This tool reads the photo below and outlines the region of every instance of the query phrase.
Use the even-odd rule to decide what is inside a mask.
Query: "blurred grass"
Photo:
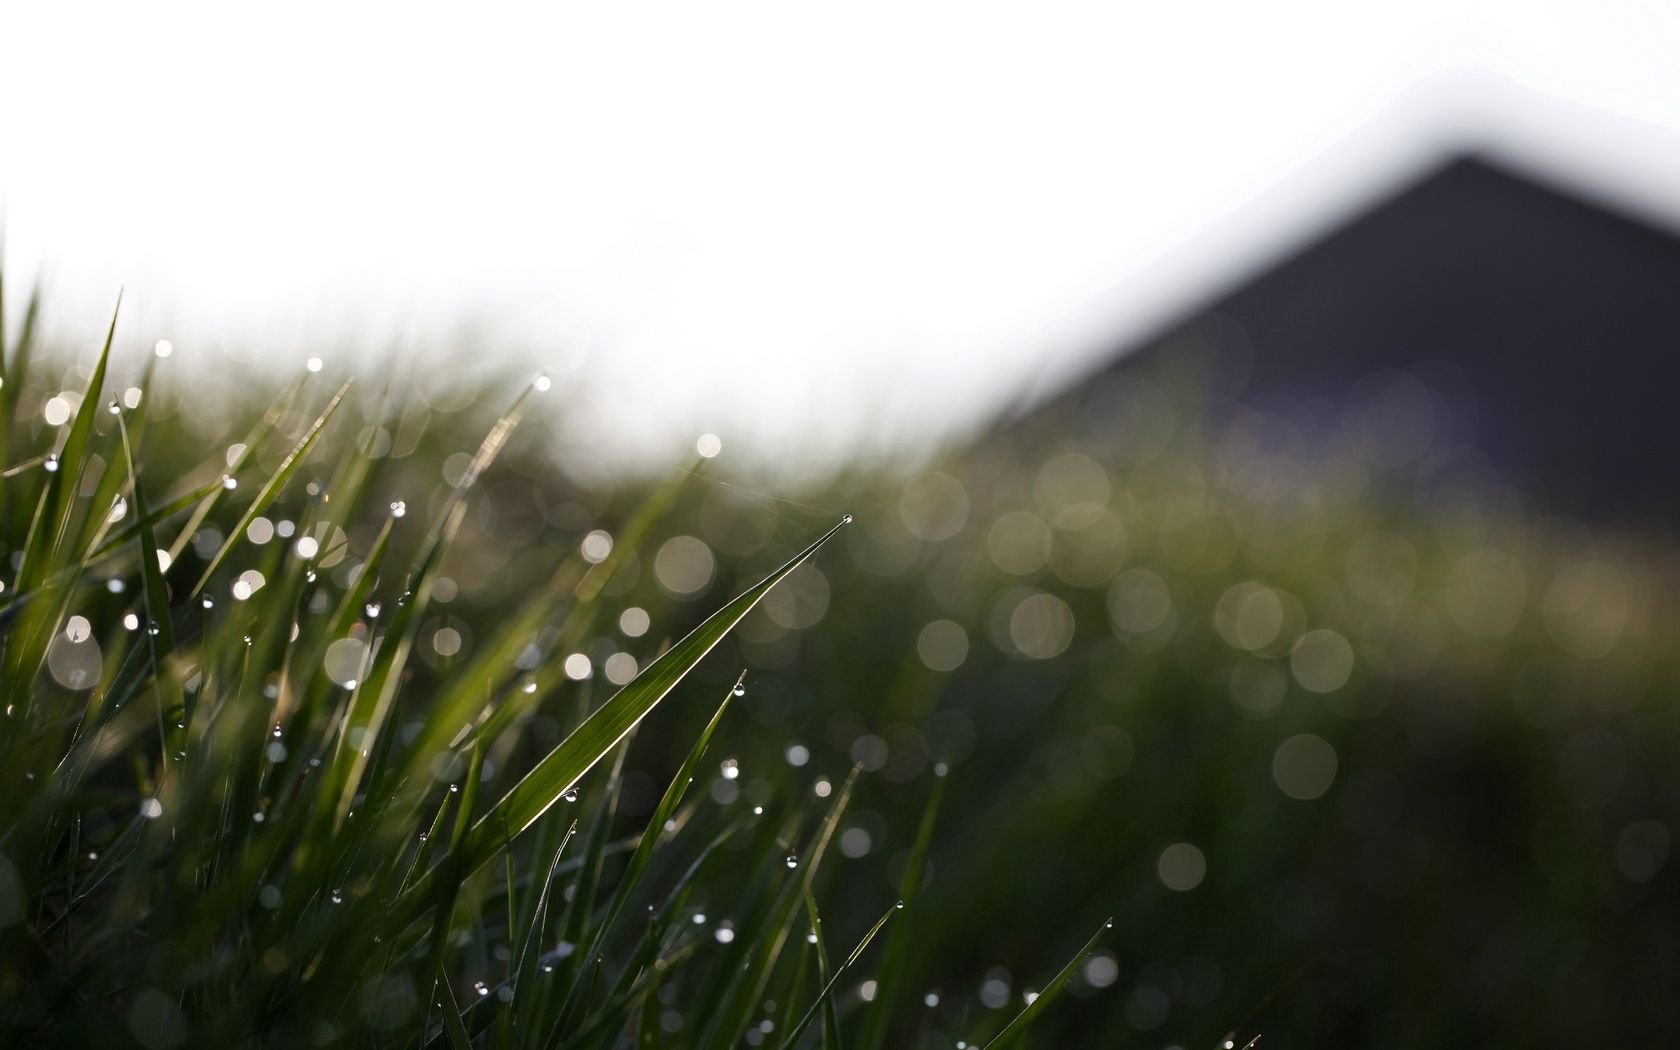
[[[1673,540],[1544,515],[1457,449],[1395,463],[1359,435],[1209,400],[1194,371],[1117,372],[934,461],[859,471],[775,494],[711,461],[612,486],[567,468],[563,398],[520,395],[529,377],[489,377],[468,397],[425,376],[386,375],[376,392],[308,370],[283,391],[239,386],[125,340],[119,325],[103,389],[83,394],[102,366],[14,340],[6,355],[0,531],[8,730],[0,763],[0,1018],[18,1042],[171,1045],[779,1046],[803,1023],[803,1046],[979,1046],[998,1034],[1022,1045],[1273,1045],[1649,1045],[1675,1029],[1680,920],[1669,839],[1679,805]],[[1107,914],[1114,929],[1078,949]]]
[[[634,731],[731,630],[851,521],[842,517],[703,619],[600,666],[574,648],[594,633],[640,537],[681,501],[680,484],[631,497],[616,533],[534,530],[520,553],[546,569],[529,595],[474,603],[471,621],[449,615],[464,588],[444,571],[463,546],[463,527],[546,376],[529,382],[464,461],[454,452],[420,478],[381,447],[378,424],[344,427],[346,412],[381,413],[395,403],[384,394],[355,403],[350,380],[329,393],[313,366],[271,402],[231,406],[216,437],[180,425],[190,386],[172,401],[150,355],[139,387],[110,383],[117,318],[81,387],[44,396],[29,329],[5,352],[6,446],[28,457],[6,472],[0,546],[10,560],[0,598],[0,704],[0,1041],[8,1045],[271,1046],[839,1046],[842,1032],[833,994],[902,905],[891,901],[832,976],[805,963],[829,851],[856,784],[788,772],[755,804],[716,789],[740,776],[733,761],[706,775],[700,766],[746,676],[737,676],[707,723],[688,712],[658,723],[662,758],[677,739],[694,742],[656,807],[648,807],[646,774],[627,805],[628,761]],[[801,1041],[819,1010],[827,1023]]]

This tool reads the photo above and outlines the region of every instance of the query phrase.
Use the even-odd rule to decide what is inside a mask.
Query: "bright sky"
[[[393,339],[449,351],[455,368],[497,353],[554,372],[560,392],[586,378],[613,445],[656,454],[707,429],[747,459],[786,460],[950,432],[1031,387],[1064,381],[1137,333],[1461,140],[1499,140],[1518,155],[1660,214],[1680,215],[1680,4],[1618,0],[1393,0],[1277,3],[596,5],[232,4],[14,4],[0,40],[0,178],[12,278],[45,273],[59,333],[89,339],[120,285],[127,287],[124,330],[135,350],[167,335],[185,360],[217,361],[223,349],[291,368],[331,347]]]

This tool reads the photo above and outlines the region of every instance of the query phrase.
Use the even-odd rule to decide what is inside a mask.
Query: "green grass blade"
[[[1105,920],[1104,924],[1091,936],[1081,949],[1045,987],[1033,1001],[1027,1004],[996,1036],[984,1045],[983,1050],[1003,1050],[1015,1042],[1035,1018],[1047,1009],[1075,974],[1111,924],[1113,920]]]
[[[781,580],[809,559],[847,522],[840,522],[765,579],[723,607],[648,666],[640,674],[590,716],[480,819],[465,845],[464,866],[473,871],[542,816],[662,700],[677,683]]]
[[[882,963],[878,974],[876,995],[858,1042],[865,1050],[880,1050],[884,1045],[893,1006],[913,949],[913,930],[916,919],[916,902],[921,890],[934,831],[947,780],[940,774],[935,780],[923,813],[900,890],[903,902],[907,910],[904,921],[896,925],[882,951]]]
[[[201,592],[254,520],[267,508],[285,485],[295,474],[346,396],[352,381],[346,380],[329,402],[326,407],[270,477],[234,527],[226,535],[224,542],[206,566],[204,571],[189,593],[189,597],[195,597]]]
[[[821,1007],[825,1012],[824,1050],[840,1050],[837,1017],[834,1010],[832,996],[837,983],[855,964],[879,932],[904,904],[899,902],[882,914],[840,966],[827,979],[815,1000],[783,1041],[781,1050],[792,1050]],[[819,969],[826,969],[826,951],[820,927],[820,919],[813,900],[807,888],[806,902],[813,929],[817,931]]]

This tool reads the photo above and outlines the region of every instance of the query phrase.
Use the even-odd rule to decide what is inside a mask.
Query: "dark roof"
[[[1456,159],[1257,274],[1121,357],[1121,371],[1173,354],[1191,333],[1226,332],[1233,368],[1248,369],[1238,403],[1274,402],[1306,414],[1340,405],[1375,373],[1404,369],[1445,394],[1455,438],[1480,448],[1502,474],[1528,487],[1536,502],[1560,511],[1672,525],[1680,522],[1680,368],[1680,236],[1480,158]]]

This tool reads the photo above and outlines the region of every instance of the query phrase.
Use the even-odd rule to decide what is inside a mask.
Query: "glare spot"
[[[1118,976],[1118,964],[1113,955],[1105,951],[1092,954],[1085,962],[1082,971],[1085,982],[1093,988],[1104,988],[1112,985]]]
[[[1157,874],[1163,884],[1169,889],[1179,892],[1187,892],[1199,886],[1206,874],[1206,858],[1199,848],[1189,842],[1179,842],[1169,846],[1160,853],[1157,865]]]
[[[1351,646],[1339,633],[1326,629],[1317,629],[1304,633],[1296,643],[1290,658],[1291,671],[1301,686],[1313,692],[1328,693],[1339,689],[1349,680],[1354,664],[1354,656]]]
[[[596,529],[590,532],[584,537],[580,545],[580,551],[583,558],[592,564],[599,564],[605,561],[611,554],[614,543],[612,536],[605,531]]]
[[[953,536],[962,529],[967,520],[970,504],[967,492],[962,483],[950,475],[938,472],[930,472],[915,479],[903,489],[900,499],[900,515],[906,529],[913,535],[926,540],[943,540]]]
[[[731,944],[735,938],[735,934],[732,923],[727,920],[720,922],[714,931],[714,937],[719,944]]]
[[[322,359],[318,356],[310,356],[306,362],[306,369],[311,373],[318,373],[322,371],[324,364]]]
[[[618,652],[608,657],[603,666],[604,673],[608,681],[616,685],[623,685],[633,680],[639,669],[635,657],[628,653]]]
[[[142,401],[143,393],[141,389],[137,387],[130,387],[125,389],[122,395],[122,402],[125,407],[132,410],[138,408]]]
[[[260,516],[252,520],[247,529],[247,537],[253,544],[262,545],[268,543],[274,537],[274,528],[272,523],[265,517]]]
[[[134,613],[131,612],[124,615],[122,622],[125,629],[129,631],[136,631],[139,627],[139,617]]]
[[[328,647],[323,658],[323,668],[329,679],[340,686],[350,688],[361,672],[367,653],[367,644],[358,638],[347,637],[335,640]]]
[[[565,658],[563,666],[566,676],[573,680],[583,680],[592,676],[592,664],[588,656],[582,653],[572,653]]]
[[[1115,579],[1109,590],[1107,605],[1111,620],[1119,631],[1131,634],[1147,634],[1162,626],[1172,613],[1173,603],[1166,581],[1154,571],[1144,568],[1134,568],[1123,573]]]
[[[1335,779],[1338,767],[1338,758],[1332,745],[1322,738],[1311,734],[1299,734],[1282,741],[1274,754],[1272,769],[1274,779],[1284,793],[1294,799],[1308,801],[1319,798],[1327,792]]]
[[[71,404],[63,395],[55,395],[46,402],[43,408],[43,418],[48,425],[56,427],[62,425],[67,422],[71,414]]]
[[[1014,650],[1032,659],[1051,659],[1068,649],[1074,634],[1075,622],[1072,610],[1062,599],[1044,592],[1031,592],[1015,603],[1008,616],[1007,637]]]
[[[431,642],[434,652],[443,657],[452,657],[460,652],[463,644],[463,639],[459,630],[450,626],[440,627],[433,633]]]
[[[265,577],[258,571],[253,569],[243,572],[233,583],[231,590],[232,595],[236,600],[243,601],[247,600],[265,585]]]
[[[311,536],[304,536],[299,538],[295,546],[296,552],[299,557],[306,560],[315,558],[319,550],[319,542]]]
[[[706,433],[700,436],[696,443],[696,451],[702,458],[711,459],[720,454],[722,446],[721,440],[716,434]]]
[[[87,618],[78,614],[70,617],[66,623],[64,634],[71,643],[80,643],[86,641],[91,636],[91,624]]]
[[[873,847],[873,841],[869,832],[861,827],[851,827],[842,833],[840,841],[841,852],[849,858],[860,858],[870,853]]]
[[[159,339],[154,346],[154,355],[162,360],[170,357],[174,350],[172,342],[167,339]]]
[[[1029,511],[1012,511],[996,519],[987,535],[987,548],[992,560],[1002,571],[1015,575],[1030,575],[1044,568],[1051,554],[1051,530],[1041,517]]]
[[[147,819],[156,819],[162,816],[163,808],[160,801],[155,798],[147,798],[140,803],[140,815]]]
[[[795,743],[788,746],[785,752],[785,758],[789,765],[795,767],[802,767],[809,763],[810,757],[810,751],[802,744]]]
[[[552,386],[552,378],[545,372],[539,372],[533,378],[532,385],[537,392],[546,392],[550,390]]]
[[[702,591],[711,583],[715,570],[715,561],[710,548],[698,538],[681,534],[668,540],[657,551],[654,566],[656,578],[661,587],[675,597],[689,597]]]
[[[650,627],[650,618],[647,612],[639,607],[631,607],[624,610],[621,614],[618,621],[620,631],[628,637],[642,637]]]

